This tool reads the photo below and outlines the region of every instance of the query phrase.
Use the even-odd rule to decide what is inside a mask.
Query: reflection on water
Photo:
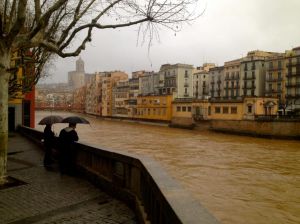
[[[201,203],[223,223],[271,224],[284,223],[288,224],[300,223],[300,142],[288,140],[274,140],[221,134],[217,133],[176,129],[165,127],[118,121],[108,121],[87,117],[92,125],[77,125],[80,141],[106,148],[110,148],[131,153],[149,155],[153,157],[163,165],[170,175],[180,181],[182,185],[198,198]],[[39,111],[35,114],[37,123],[41,118],[51,113]],[[57,132],[67,124],[56,124],[53,129]],[[59,112],[55,113],[67,117],[71,114]],[[43,126],[36,125],[36,129],[43,130]]]

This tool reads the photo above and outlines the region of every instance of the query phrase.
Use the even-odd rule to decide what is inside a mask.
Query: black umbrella
[[[67,117],[62,120],[61,123],[68,123],[79,124],[77,123],[84,124],[89,124],[90,122],[84,118],[76,116],[69,116],[71,117]]]
[[[41,125],[47,125],[57,123],[61,123],[63,119],[61,116],[55,115],[49,115],[51,116],[47,116],[42,119],[38,124]]]

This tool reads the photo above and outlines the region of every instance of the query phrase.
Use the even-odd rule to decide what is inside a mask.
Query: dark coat
[[[72,146],[74,142],[79,140],[77,133],[73,128],[68,127],[63,129],[62,129],[59,135],[59,140],[61,147],[62,150],[68,150],[66,149]]]
[[[59,161],[60,171],[63,175],[63,173],[70,174],[74,174],[76,168],[75,161],[76,155],[76,151],[74,147],[74,142],[79,140],[77,133],[73,128],[67,127],[63,129],[62,129],[59,135],[60,153]]]
[[[53,146],[54,138],[54,133],[51,129],[51,126],[47,125],[46,126],[44,130],[44,143],[45,147],[51,147]]]

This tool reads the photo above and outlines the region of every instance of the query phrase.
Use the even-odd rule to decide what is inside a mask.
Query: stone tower
[[[84,74],[84,62],[81,58],[80,56],[79,58],[76,62],[76,72],[83,72]]]
[[[84,86],[85,82],[84,62],[80,57],[76,62],[76,69],[77,70],[68,72],[68,82],[70,87],[74,89],[80,88],[80,87]]]

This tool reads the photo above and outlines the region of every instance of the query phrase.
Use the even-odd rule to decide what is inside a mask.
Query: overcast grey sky
[[[91,73],[98,71],[106,71],[119,70],[127,72],[129,74],[134,71],[141,70],[158,71],[161,65],[167,63],[185,63],[197,66],[201,65],[206,62],[212,62],[222,65],[226,61],[236,59],[246,55],[248,51],[260,49],[261,50],[279,52],[283,52],[294,47],[300,46],[300,0],[200,0],[199,11],[203,10],[206,7],[205,13],[197,20],[190,25],[186,25],[183,30],[175,35],[171,30],[161,30],[160,35],[160,41],[155,41],[149,52],[146,44],[142,46],[137,44],[137,27],[133,27],[116,30],[108,30],[104,31],[100,30],[94,32],[92,42],[81,55],[85,63],[85,68],[86,72]],[[63,59],[59,57],[55,62],[55,67],[50,70],[51,76],[41,81],[50,83],[55,82],[67,82],[67,72],[75,69],[75,62],[79,57]]]

